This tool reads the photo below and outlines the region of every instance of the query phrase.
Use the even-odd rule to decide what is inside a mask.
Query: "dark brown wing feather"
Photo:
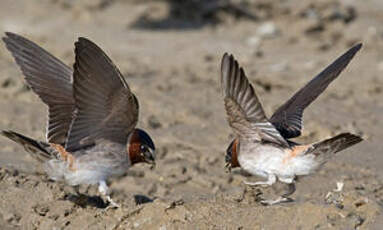
[[[76,61],[74,65],[74,95],[76,106],[76,116],[70,128],[68,140],[66,147],[66,151],[74,151],[82,147],[97,143],[98,141],[105,140],[125,144],[127,140],[127,135],[132,131],[136,124],[138,119],[138,101],[132,93],[120,72],[117,68],[102,50],[92,42],[84,38],[80,38],[75,44]]]
[[[238,62],[234,59],[232,55],[224,54],[221,65],[221,81],[227,115],[229,124],[238,135],[247,138],[251,138],[259,141],[263,140],[272,142],[284,146],[288,146],[288,144],[275,128],[268,120],[264,112],[261,104],[252,86],[249,82],[245,74],[243,69],[239,67]]]
[[[279,131],[284,138],[293,138],[301,135],[303,111],[308,106],[324,91],[333,80],[336,79],[343,70],[348,64],[354,56],[361,48],[362,44],[357,44],[337,59],[330,65],[315,77],[301,89],[290,98],[286,103],[279,107],[270,119],[270,120]]]
[[[74,106],[74,101],[72,91],[72,85],[71,81],[72,75],[72,69],[66,65],[33,42],[21,36],[7,32],[5,37],[3,39],[7,48],[11,53],[24,75],[27,83],[32,89],[41,99],[44,103],[48,105],[49,115],[47,130],[47,139],[50,143],[63,144],[65,143],[70,124],[72,120],[72,114]]]

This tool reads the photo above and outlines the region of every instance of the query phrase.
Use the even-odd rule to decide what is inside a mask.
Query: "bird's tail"
[[[51,148],[49,144],[44,142],[34,140],[21,134],[11,131],[10,130],[6,131],[2,130],[1,134],[6,137],[23,146],[26,151],[34,158],[41,162],[44,162],[53,158],[55,157],[52,153]]]
[[[334,154],[343,150],[364,140],[360,137],[356,135],[348,133],[343,133],[336,136],[319,142],[314,144],[312,149],[307,153],[309,154],[313,154],[324,161],[330,157]]]

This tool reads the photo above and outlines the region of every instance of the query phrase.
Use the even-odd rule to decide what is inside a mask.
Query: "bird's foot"
[[[268,187],[272,185],[270,183],[261,181],[257,182],[253,182],[243,181],[244,184],[250,186],[255,186],[253,187],[257,186]]]
[[[101,181],[100,180],[98,189],[101,195],[105,198],[108,203],[108,205],[104,210],[106,211],[112,208],[120,208],[121,206],[117,203],[112,200],[110,196],[110,193],[105,181]]]
[[[111,208],[116,209],[121,207],[121,205],[113,201],[109,195],[107,196],[106,197],[106,198],[109,203],[107,207],[105,209],[107,210]]]
[[[294,200],[292,198],[288,197],[279,197],[278,199],[274,200],[261,200],[260,203],[266,206],[269,206],[278,204],[285,203],[293,202]]]
[[[267,180],[268,181],[263,181],[253,182],[243,181],[244,184],[251,186],[257,186],[268,187],[272,185],[276,182],[277,178],[275,175],[271,174],[269,174]]]
[[[110,197],[111,196],[104,196],[104,204],[106,199],[107,204],[108,202],[107,206],[99,210],[98,213],[99,216],[105,215],[110,209],[117,209],[121,207],[122,206],[112,200]]]

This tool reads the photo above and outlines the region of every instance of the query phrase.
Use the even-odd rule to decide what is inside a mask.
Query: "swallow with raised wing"
[[[289,185],[288,191],[276,200],[263,200],[262,204],[269,205],[292,201],[290,197],[295,191],[295,178],[314,173],[336,153],[362,141],[361,137],[348,133],[342,133],[326,140],[310,144],[299,144],[288,140],[301,135],[303,110],[315,100],[342,71],[363,45],[359,44],[351,48],[315,77],[297,92],[268,119],[256,94],[253,87],[247,78],[243,69],[232,55],[224,54],[221,65],[221,84],[228,121],[236,136],[227,149],[225,159],[228,169],[239,167],[251,174],[267,178],[267,181],[251,182],[243,182],[251,186],[271,186],[278,180]]]
[[[136,128],[139,111],[139,106],[137,98],[131,91],[126,81],[118,69],[104,52],[96,44],[85,38],[79,38],[75,45],[75,62],[73,70],[33,42],[19,35],[7,32],[3,40],[16,61],[25,77],[26,82],[47,106],[49,114],[46,137],[47,141],[38,141],[13,131],[2,131],[2,135],[22,145],[31,156],[43,163],[45,171],[50,178],[55,181],[63,181],[72,186],[83,184],[98,184],[98,189],[101,194],[109,203],[109,207],[118,207],[119,205],[112,200],[106,182],[108,178],[124,174],[129,167],[137,163],[144,162],[155,165],[155,146],[149,135],[143,130]]]

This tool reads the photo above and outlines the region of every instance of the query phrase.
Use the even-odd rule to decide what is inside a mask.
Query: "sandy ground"
[[[139,127],[147,129],[158,147],[157,169],[151,170],[145,164],[134,167],[124,176],[111,181],[112,197],[122,205],[121,209],[104,211],[95,187],[81,187],[82,192],[89,195],[86,202],[76,204],[73,190],[67,186],[51,182],[43,175],[37,174],[42,170],[22,149],[4,138],[0,138],[0,229],[238,229],[383,229],[383,146],[382,142],[383,88],[383,2],[379,0],[345,0],[302,1],[296,0],[272,1],[250,1],[248,9],[258,17],[255,21],[223,9],[216,9],[205,12],[204,6],[183,8],[174,1],[138,1],[91,1],[49,0],[23,1],[3,0],[0,4],[0,34],[9,31],[22,34],[41,45],[69,65],[73,65],[73,42],[80,36],[90,38],[103,48],[120,69],[138,98],[141,106]],[[258,180],[237,170],[229,174],[224,171],[224,152],[232,136],[231,131],[227,124],[218,82],[220,59],[225,51],[234,53],[244,67],[264,105],[266,111],[269,115],[296,90],[355,42],[363,42],[364,46],[344,72],[304,114],[305,128],[300,142],[316,141],[344,131],[361,134],[367,140],[339,154],[317,174],[299,181],[294,196],[296,202],[277,206],[265,207],[258,203],[259,195],[275,197],[282,188],[279,184],[271,189],[254,189],[242,185],[243,180]],[[21,74],[2,44],[0,51],[0,128],[14,130],[38,139],[44,138],[46,112],[43,104],[24,84]],[[337,182],[344,182],[342,192],[334,192]]]

